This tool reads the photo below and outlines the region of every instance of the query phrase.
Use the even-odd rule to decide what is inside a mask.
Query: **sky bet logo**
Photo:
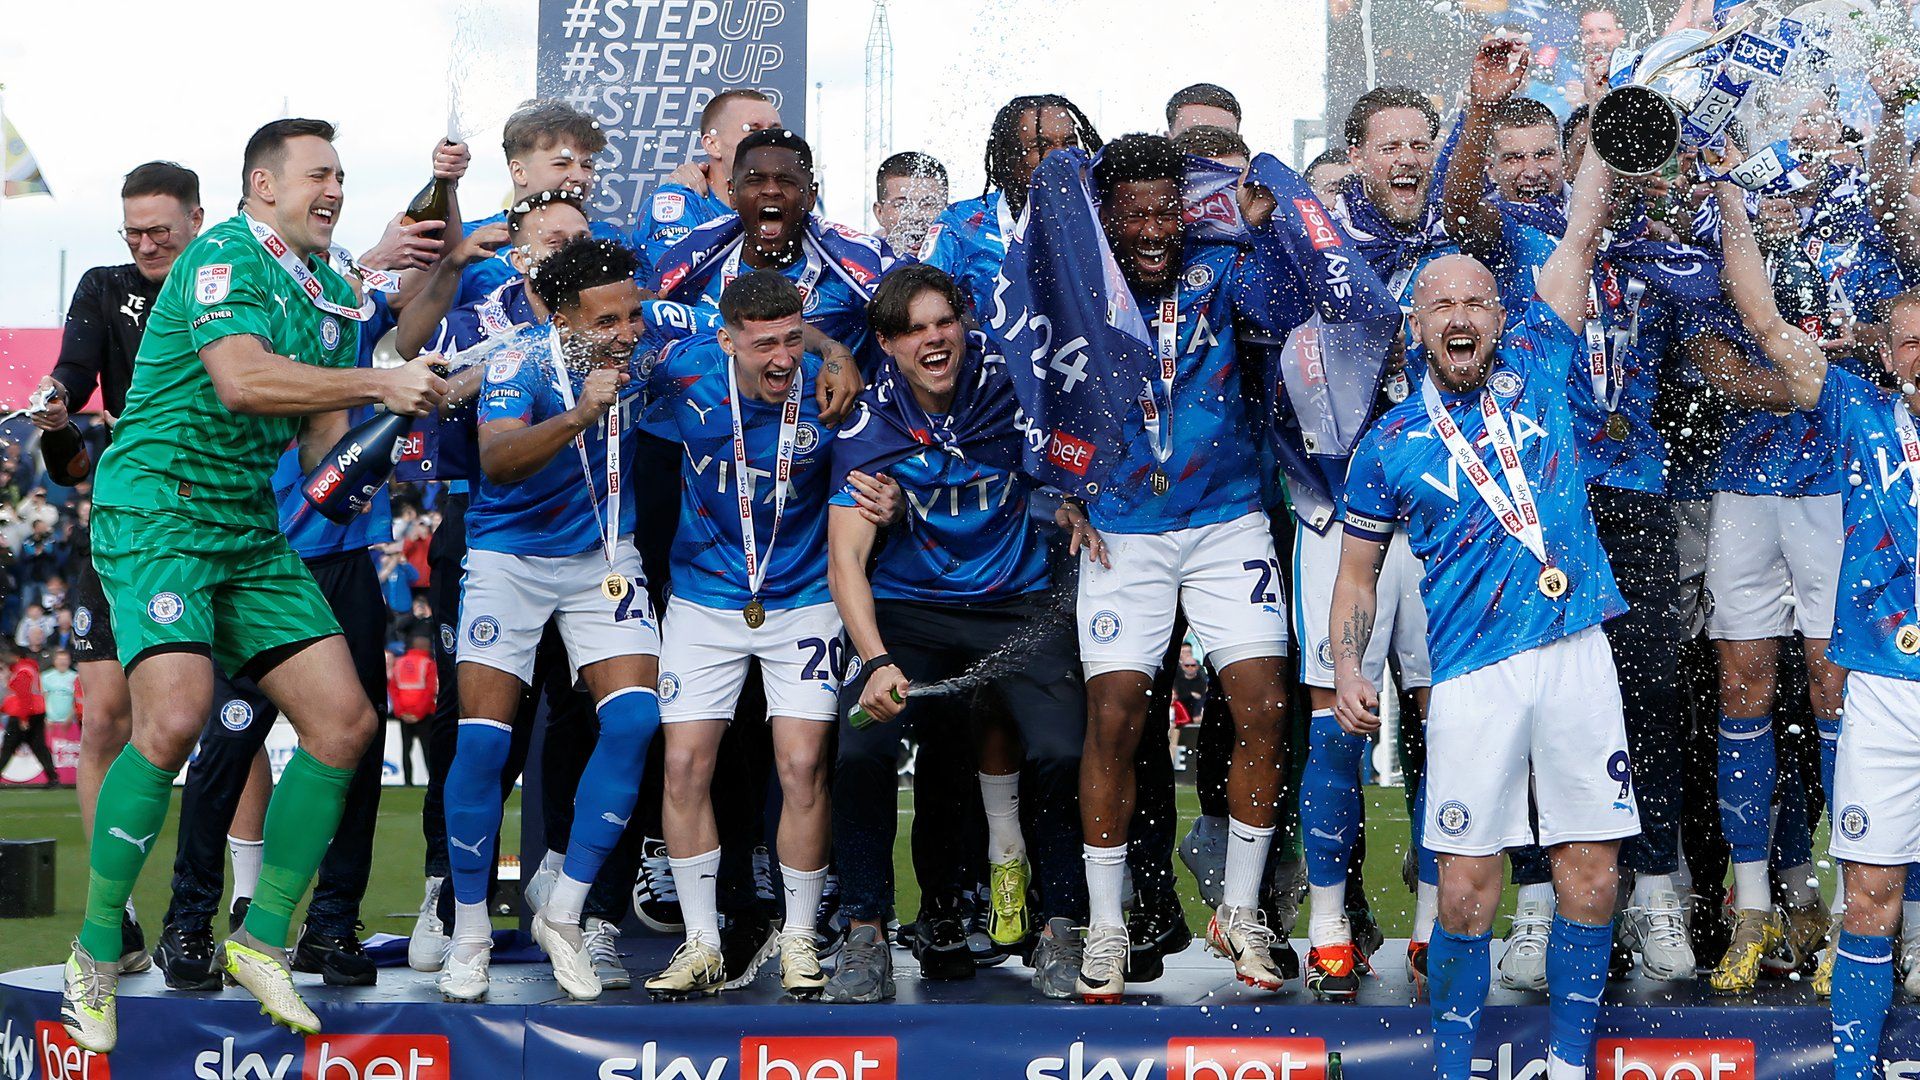
[[[750,1037],[741,1039],[739,1080],[899,1080],[897,1041],[890,1037]],[[600,1067],[597,1080],[719,1080],[728,1074],[728,1058],[698,1059],[665,1053],[657,1042],[650,1041],[641,1046],[639,1056],[607,1059]]]
[[[1256,1038],[1210,1039],[1169,1039],[1165,1057],[1165,1080],[1324,1080],[1326,1049],[1324,1040],[1309,1038]],[[1150,1080],[1159,1061],[1156,1057],[1104,1056],[1077,1040],[1063,1057],[1043,1057],[1030,1060],[1026,1073],[1027,1080]]]
[[[194,1060],[194,1080],[451,1080],[450,1046],[447,1037],[435,1035],[324,1035],[306,1037],[303,1054],[269,1054],[243,1050],[232,1037],[223,1038],[219,1047],[201,1052]]]
[[[1595,1053],[1595,1080],[1755,1080],[1754,1042],[1743,1039],[1640,1039],[1603,1039],[1598,1042]]]

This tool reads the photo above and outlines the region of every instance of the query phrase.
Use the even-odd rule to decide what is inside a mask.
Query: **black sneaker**
[[[1011,955],[1022,951],[1021,946],[1004,946],[994,941],[989,932],[991,909],[987,889],[983,885],[965,898],[968,953],[977,967],[991,967],[1001,964]]]
[[[119,968],[122,975],[144,972],[153,968],[154,961],[147,949],[143,930],[129,909],[123,910],[122,923],[122,951],[119,960]]]
[[[766,962],[778,949],[778,923],[771,919],[757,903],[742,911],[722,913],[720,933],[722,954],[726,975],[725,989],[737,989],[752,982]]]
[[[1127,923],[1129,953],[1124,973],[1124,980],[1129,984],[1155,981],[1164,974],[1164,957],[1182,952],[1194,939],[1177,894],[1170,891],[1137,892]]]
[[[1351,932],[1351,941],[1355,948],[1355,970],[1358,975],[1368,975],[1372,973],[1371,956],[1384,945],[1384,934],[1370,908],[1363,899],[1359,906],[1346,908],[1346,912]]]
[[[370,986],[376,984],[377,972],[374,962],[366,953],[356,932],[336,937],[319,933],[310,924],[302,927],[291,961],[292,970],[307,973],[320,973],[328,986]]]
[[[642,860],[633,891],[634,912],[643,925],[659,933],[678,934],[684,930],[684,917],[671,871],[665,840],[646,836],[642,843]]]
[[[239,897],[234,900],[229,915],[229,936],[238,933],[243,925],[250,906],[250,897]]]
[[[190,927],[177,924],[167,926],[155,948],[153,958],[159,968],[168,988],[179,991],[219,991],[222,987],[222,978],[211,928],[205,925]]]
[[[952,980],[973,978],[975,971],[975,961],[969,946],[969,930],[964,909],[956,900],[935,898],[923,905],[910,948],[921,969],[921,978],[925,980]]]

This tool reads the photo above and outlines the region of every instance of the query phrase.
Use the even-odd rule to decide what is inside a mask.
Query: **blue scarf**
[[[663,299],[694,303],[710,279],[721,269],[732,250],[742,242],[744,227],[737,212],[703,223],[663,254],[654,272],[653,289]],[[810,214],[802,238],[804,253],[818,259],[858,295],[870,300],[882,277],[894,267],[897,258],[885,241],[836,224],[825,223],[817,214]]]
[[[1122,456],[1144,390],[1156,376],[1155,351],[1142,313],[1107,243],[1088,182],[1093,160],[1081,149],[1051,152],[1034,174],[1028,204],[1016,227],[1001,274],[993,330],[1006,341],[1012,379],[1024,420],[1026,471],[1041,482],[1065,491],[1096,491]],[[1361,359],[1362,370],[1329,372],[1329,381],[1365,385],[1369,401],[1379,381],[1387,341],[1399,322],[1399,310],[1302,179],[1278,160],[1264,154],[1253,163],[1253,179],[1273,192],[1280,203],[1269,225],[1248,228],[1231,196],[1222,198],[1220,166],[1190,157],[1187,245],[1230,243],[1259,264],[1272,286],[1276,321],[1290,331],[1317,315],[1329,324],[1352,324],[1380,337],[1380,347]],[[1263,371],[1264,386],[1279,385],[1277,372]]]
[[[894,359],[887,355],[875,366],[872,382],[863,393],[852,416],[840,429],[832,448],[833,491],[845,487],[847,474],[856,470],[870,474],[929,448],[972,462],[1009,472],[1021,468],[1022,436],[1016,425],[1017,406],[1007,365],[996,344],[982,332],[968,333],[949,411],[936,424],[921,407]]]

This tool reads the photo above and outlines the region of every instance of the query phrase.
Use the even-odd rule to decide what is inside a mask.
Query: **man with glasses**
[[[135,167],[122,182],[123,236],[133,262],[92,268],[83,275],[71,300],[56,368],[41,379],[36,394],[47,398],[45,407],[29,417],[42,432],[42,451],[52,478],[64,484],[80,480],[111,436],[110,420],[122,412],[147,316],[176,257],[199,234],[203,221],[197,173],[172,162],[154,161]],[[125,676],[118,661],[106,601],[90,559],[81,560],[73,596],[73,653],[86,706],[77,783],[84,833],[91,835],[94,806],[104,772],[128,741],[131,714]],[[142,971],[152,964],[130,901],[123,922],[122,971]],[[69,415],[70,405],[84,406],[98,389],[107,423],[99,426],[99,442],[89,446]]]

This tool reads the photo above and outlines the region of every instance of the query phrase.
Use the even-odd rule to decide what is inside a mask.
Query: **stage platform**
[[[771,968],[750,986],[701,1003],[655,1004],[636,988],[584,1004],[566,1001],[543,963],[494,964],[492,998],[478,1007],[442,1003],[429,975],[383,967],[378,987],[340,991],[297,975],[327,1031],[305,1039],[265,1026],[252,1000],[237,989],[209,995],[169,992],[156,972],[126,978],[120,996],[121,1049],[104,1059],[68,1044],[58,1024],[59,968],[47,966],[0,975],[0,1076],[12,1080],[444,1080],[522,1076],[546,1080],[1024,1080],[1321,1080],[1327,1052],[1338,1052],[1352,1080],[1413,1080],[1431,1075],[1428,1007],[1414,1001],[1404,974],[1404,942],[1394,941],[1377,954],[1382,972],[1364,981],[1359,1002],[1349,1005],[1314,1004],[1297,981],[1275,996],[1235,983],[1225,963],[1196,946],[1169,961],[1165,978],[1136,987],[1121,1006],[1099,1007],[1048,1001],[1030,989],[1027,970],[1011,960],[965,981],[921,985],[911,955],[896,949],[897,1000],[882,1006],[829,1006],[784,1000]],[[1714,999],[1700,982],[1679,989],[1633,979],[1609,985],[1594,1080],[1770,1080],[1831,1075],[1830,1013],[1801,982],[1766,983],[1753,999]],[[1496,991],[1482,1014],[1475,1074],[1487,1080],[1543,1080],[1547,1018],[1541,997]],[[1920,1015],[1904,1000],[1895,1006],[1884,1047],[1887,1080],[1920,1080]],[[625,962],[638,978],[663,965],[674,943],[660,937],[624,941]]]

